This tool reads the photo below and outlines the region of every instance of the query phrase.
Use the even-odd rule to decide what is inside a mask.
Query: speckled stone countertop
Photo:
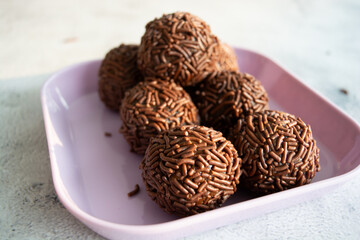
[[[205,20],[220,39],[231,45],[253,49],[274,59],[305,83],[335,104],[359,123],[360,115],[360,2],[356,0],[332,1],[323,0],[311,1],[299,0],[251,1],[145,1],[55,1],[35,0],[25,3],[19,0],[6,0],[0,2],[0,165],[0,239],[103,239],[72,216],[59,201],[53,187],[46,139],[40,101],[40,88],[51,73],[63,67],[82,61],[103,57],[108,50],[122,43],[138,43],[143,32],[146,22],[163,14],[181,10],[193,13]],[[298,205],[186,238],[194,240],[205,239],[360,239],[360,175],[322,197]]]

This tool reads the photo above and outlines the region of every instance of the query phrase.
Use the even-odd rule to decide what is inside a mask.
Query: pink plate
[[[269,95],[271,108],[285,111],[300,116],[303,120],[311,125],[320,149],[320,159],[322,170],[316,176],[311,184],[262,197],[254,198],[240,191],[230,198],[222,208],[185,218],[179,218],[166,214],[146,195],[138,166],[143,157],[129,152],[129,146],[118,132],[121,122],[119,115],[106,109],[97,96],[97,74],[101,60],[86,62],[69,67],[53,75],[43,86],[41,95],[43,111],[51,161],[53,181],[60,200],[71,213],[94,231],[107,238],[114,239],[168,239],[186,236],[280,209],[318,196],[349,180],[360,171],[360,126],[332,104],[302,83],[273,61],[257,53],[242,49],[236,49],[240,69],[253,75],[261,80]],[[134,189],[135,183],[140,185],[140,193],[130,198],[126,194]],[[110,132],[113,136],[105,137],[104,132]]]

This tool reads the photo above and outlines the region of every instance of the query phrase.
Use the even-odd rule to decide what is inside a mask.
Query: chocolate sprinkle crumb
[[[128,197],[131,197],[139,193],[140,189],[139,185],[137,183],[135,186],[135,189],[132,191],[128,193]]]
[[[348,90],[347,90],[343,88],[339,89],[340,92],[346,95],[348,95]]]
[[[65,38],[63,41],[63,43],[67,44],[68,43],[76,42],[78,39],[77,37],[67,37],[69,38]]]
[[[113,135],[109,132],[105,132],[104,135],[107,137],[111,137]]]

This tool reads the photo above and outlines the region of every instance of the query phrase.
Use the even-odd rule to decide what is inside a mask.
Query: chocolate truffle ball
[[[99,71],[99,75],[98,90],[100,98],[104,103],[107,107],[115,111],[119,111],[119,107],[124,96],[125,91],[137,84],[138,82],[144,80],[140,72],[137,68],[137,64],[136,63],[137,59],[138,45],[129,45],[121,44],[120,46],[113,49],[108,52],[105,57],[101,64]]]
[[[239,120],[238,123],[231,132],[230,137],[243,161],[241,184],[250,190],[262,194],[272,193],[299,186],[309,183],[320,169],[319,160],[319,150],[313,137],[311,127],[300,119],[290,114],[278,111],[267,110],[262,113],[256,113],[247,117],[246,120]]]
[[[182,87],[172,82],[166,82],[147,78],[145,82],[141,82],[127,92],[126,92],[120,108],[120,114],[122,121],[122,125],[120,130],[131,147],[131,151],[141,154],[144,154],[151,137],[155,137],[160,132],[178,126],[189,124],[195,124],[199,123],[198,111],[188,94],[184,91]]]
[[[210,27],[201,19],[189,13],[183,12],[177,12],[171,14],[163,15],[161,18],[153,20],[146,25],[146,30],[141,40],[138,55],[138,67],[142,72],[144,76],[158,77],[164,80],[173,80],[183,86],[190,86],[202,81],[209,71],[213,71],[217,68],[215,62],[220,51],[214,48],[219,48],[219,40],[215,36],[211,34]]]
[[[239,71],[236,54],[235,53],[232,47],[225,43],[221,43],[220,46],[219,51],[220,49],[219,58],[216,64],[217,64],[217,70],[220,71]]]
[[[201,120],[203,125],[211,127],[222,132],[226,135],[229,127],[235,125],[238,118],[245,118],[246,115],[256,112],[262,111],[268,108],[268,99],[266,91],[259,81],[249,74],[230,71],[222,71],[211,74],[199,85],[199,89],[195,93],[196,95],[194,100],[199,110]]]
[[[225,139],[221,132],[206,127],[194,125],[188,125],[186,126],[177,127],[161,133],[156,137],[152,139],[144,158],[140,166],[147,193],[157,204],[167,212],[181,216],[187,216],[207,211],[220,206],[236,191],[237,186],[241,172],[241,160],[231,142]]]

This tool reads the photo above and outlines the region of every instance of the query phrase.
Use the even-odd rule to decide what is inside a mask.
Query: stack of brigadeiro
[[[99,71],[99,97],[107,107],[120,113],[122,124],[120,131],[130,145],[130,150],[136,153],[145,155],[140,167],[148,195],[165,211],[181,216],[193,215],[219,207],[240,187],[259,194],[269,194],[309,183],[320,169],[319,160],[319,150],[313,137],[310,126],[291,114],[269,109],[267,93],[260,81],[253,76],[238,69],[237,56],[232,48],[218,39],[203,20],[189,13],[183,11],[164,15],[149,22],[139,45],[122,44],[107,53]]]

